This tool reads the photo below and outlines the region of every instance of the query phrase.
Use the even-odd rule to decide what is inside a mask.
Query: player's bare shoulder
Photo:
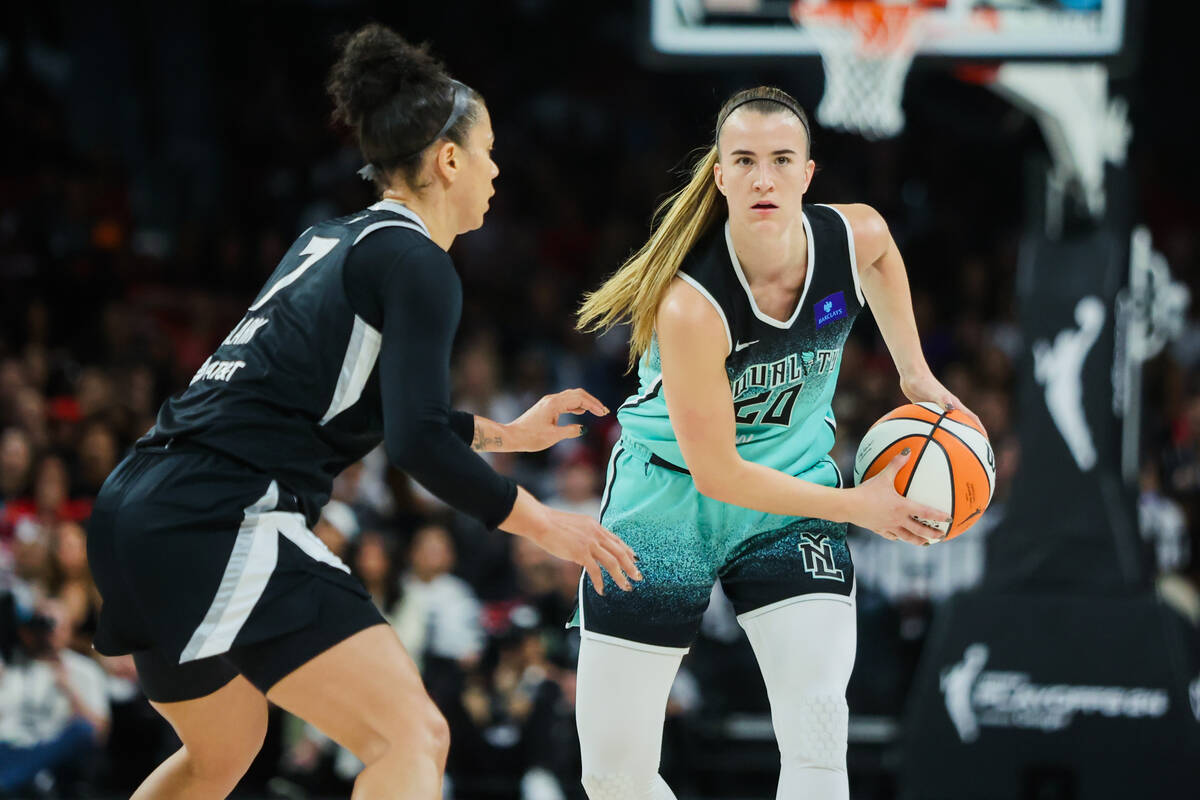
[[[657,322],[660,327],[664,325],[687,328],[715,326],[717,330],[723,330],[721,319],[712,302],[702,294],[701,290],[692,283],[677,277],[670,283],[657,312]]]
[[[694,345],[710,343],[724,355],[730,347],[724,321],[713,300],[703,294],[701,289],[689,281],[676,277],[668,288],[658,309],[655,326],[661,340],[664,334],[668,337],[688,341]]]
[[[840,212],[848,222],[853,233],[857,265],[860,269],[874,263],[891,247],[892,238],[886,222],[880,213],[872,206],[862,203],[834,204],[830,206]]]

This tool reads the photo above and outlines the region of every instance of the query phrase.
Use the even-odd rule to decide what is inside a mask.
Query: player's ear
[[[447,141],[436,151],[434,162],[434,168],[437,175],[445,180],[452,182],[456,178],[462,155],[453,141]]]
[[[805,167],[805,178],[803,192],[807,192],[811,184],[815,170],[815,162],[811,159],[809,159]]]
[[[713,175],[715,184],[718,190],[722,195],[726,195],[726,193],[723,181],[723,174],[721,165],[719,160],[713,165]]]

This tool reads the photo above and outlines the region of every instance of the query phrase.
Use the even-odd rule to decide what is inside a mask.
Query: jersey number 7
[[[262,297],[249,307],[249,311],[254,311],[258,309],[274,296],[277,292],[295,282],[314,264],[333,250],[340,240],[335,238],[314,236],[298,255],[308,256],[299,266],[284,276],[265,293]]]

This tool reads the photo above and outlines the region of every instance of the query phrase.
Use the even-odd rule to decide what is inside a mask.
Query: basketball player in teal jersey
[[[849,798],[845,757],[848,713],[844,695],[855,655],[854,570],[845,540],[847,522],[916,545],[938,540],[943,533],[917,520],[938,524],[948,515],[901,497],[892,485],[907,450],[874,479],[849,489],[830,455],[836,425],[831,406],[844,343],[857,313],[869,302],[910,400],[963,408],[930,371],[922,355],[903,262],[883,220],[871,207],[801,205],[814,171],[807,118],[793,97],[777,89],[763,87],[734,94],[718,115],[714,145],[696,167],[688,184],[664,204],[660,223],[645,246],[582,305],[580,327],[605,328],[625,319],[631,323],[631,363],[639,363],[640,390],[617,413],[624,431],[609,464],[600,521],[637,551],[644,580],[629,592],[598,592],[582,583],[576,623],[582,630],[577,702],[584,785],[591,800],[667,800],[674,796],[657,773],[667,695],[680,662],[694,638],[715,580],[720,580],[754,648],[768,691],[782,761],[778,798],[836,800]]]

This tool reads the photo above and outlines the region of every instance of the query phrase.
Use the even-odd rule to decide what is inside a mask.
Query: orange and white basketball
[[[935,403],[923,402],[902,406],[885,415],[870,428],[860,443],[855,460],[854,471],[856,485],[880,472],[894,457],[908,447],[913,452],[896,476],[895,487],[899,493],[913,500],[945,512],[953,518],[950,523],[936,523],[932,526],[945,531],[947,540],[965,531],[979,520],[990,502],[995,487],[995,458],[986,433],[959,410],[945,411]]]

